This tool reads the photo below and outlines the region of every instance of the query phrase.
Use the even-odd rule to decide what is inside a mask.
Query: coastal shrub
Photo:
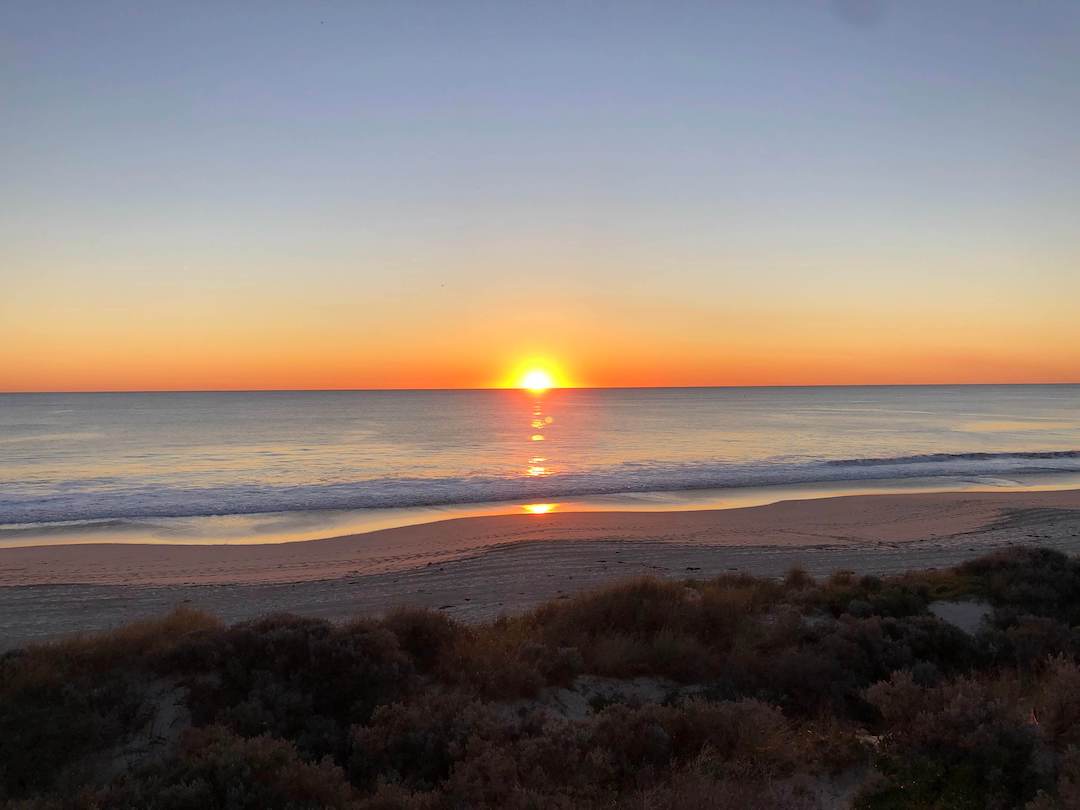
[[[673,772],[670,780],[616,800],[608,806],[621,810],[638,810],[643,807],[652,810],[777,810],[818,810],[824,806],[809,790],[800,790],[798,786],[771,783],[745,782],[718,777],[711,773],[707,755],[697,762]]]
[[[1070,809],[1080,807],[1080,747],[1070,746],[1064,753],[1058,771],[1056,786],[1057,797],[1060,807]]]
[[[74,679],[114,673],[119,669],[152,673],[161,658],[169,658],[175,650],[200,633],[220,630],[222,625],[219,620],[200,611],[181,606],[160,618],[143,620],[109,631],[82,634],[54,642],[32,645],[0,654],[0,696],[25,688],[33,690],[59,686]]]
[[[520,720],[507,735],[505,720],[500,730],[482,732],[470,738],[466,756],[454,765],[446,790],[455,802],[468,806],[506,806],[522,795],[556,795],[571,801],[568,806],[607,806],[629,792],[648,790],[666,782],[675,769],[707,752],[713,765],[712,776],[718,779],[742,778],[759,782],[790,771],[804,759],[798,736],[777,709],[754,701],[727,703],[694,703],[677,707],[652,704],[638,707],[610,706],[591,719],[576,722],[547,718],[534,714]]]
[[[814,578],[802,566],[795,566],[786,571],[783,581],[785,588],[792,590],[800,590],[812,587],[816,585]]]
[[[450,692],[429,696],[410,704],[396,703],[380,707],[366,725],[356,726],[352,731],[352,750],[348,771],[351,780],[358,785],[370,787],[381,779],[416,790],[431,790],[448,777],[454,765],[464,757],[470,740],[479,738],[482,728],[497,728],[501,725],[486,706],[465,693]]]
[[[1050,784],[1048,771],[1038,762],[1036,730],[1019,714],[1017,704],[1004,698],[1016,685],[1009,682],[994,684],[966,678],[928,688],[915,683],[910,673],[900,672],[866,690],[867,700],[878,709],[887,724],[877,763],[884,779],[861,796],[859,806],[869,808],[916,807],[1005,808],[1021,806]]]
[[[396,636],[400,648],[411,657],[417,669],[422,672],[431,672],[437,668],[440,662],[452,649],[466,631],[459,625],[443,613],[426,609],[400,608],[390,612],[384,619],[382,624]]]
[[[148,719],[142,698],[146,680],[123,672],[115,672],[88,677],[65,676],[57,679],[55,669],[41,667],[33,652],[21,656],[9,654],[0,659],[0,799],[21,797],[58,787],[69,787],[93,776],[93,755],[113,744],[129,729],[141,726]]]
[[[454,808],[811,807],[828,802],[828,780],[872,759],[878,778],[859,794],[860,807],[1070,807],[1080,802],[1080,642],[1073,621],[1077,560],[1054,552],[1012,549],[951,569],[878,578],[841,573],[818,582],[802,573],[771,581],[739,574],[682,582],[640,578],[541,606],[523,615],[468,626],[432,610],[398,610],[381,619],[340,624],[292,616],[272,616],[227,627],[186,607],[160,620],[0,655],[0,806],[31,810],[120,807],[354,807],[366,810]],[[954,599],[987,599],[995,610],[974,637],[928,613],[927,604],[943,593]],[[150,720],[162,699],[184,703],[170,718],[193,727],[180,744],[172,730],[144,750]]]
[[[100,764],[98,756],[148,720],[154,708],[144,701],[157,660],[168,656],[192,634],[220,629],[220,621],[200,611],[181,607],[158,619],[144,620],[107,632],[81,635],[55,643],[35,645],[0,656],[0,799],[76,784],[89,777]]]
[[[1042,737],[1055,748],[1062,749],[1071,746],[1080,746],[1080,668],[1075,661],[1060,656],[1047,661],[1047,666],[1036,684],[1032,697],[1031,719],[1037,726]]]
[[[360,621],[338,626],[325,621],[287,616],[276,616],[235,625],[211,640],[219,649],[210,659],[221,662],[211,678],[193,678],[190,685],[192,716],[197,725],[220,723],[247,737],[268,734],[293,740],[304,755],[314,758],[330,755],[343,763],[348,755],[348,727],[367,720],[378,705],[394,700],[411,687],[415,672],[410,657],[400,649],[395,635],[376,622]]]
[[[930,616],[914,616],[901,619],[877,617],[857,618],[849,615],[808,625],[789,615],[764,627],[735,648],[724,669],[737,694],[757,695],[804,716],[827,710],[858,719],[866,717],[861,691],[896,670],[920,667],[923,672],[963,672],[975,662],[976,643],[961,631]]]
[[[543,648],[539,653],[527,622],[520,618],[510,619],[503,617],[486,626],[463,628],[441,658],[435,674],[444,682],[473,690],[479,696],[490,699],[532,697],[545,685],[545,679],[540,670]]]
[[[179,606],[160,618],[139,620],[115,629],[98,633],[77,635],[51,644],[35,645],[28,648],[28,653],[42,663],[47,663],[59,671],[87,673],[107,671],[118,666],[154,668],[160,659],[168,659],[178,646],[185,644],[192,635],[220,630],[223,626],[220,620],[202,611],[186,606]]]
[[[823,585],[805,596],[805,602],[838,617],[846,613],[863,617],[872,615],[898,618],[924,614],[930,597],[929,587],[924,583],[906,582],[893,582],[886,584],[876,577],[857,578],[848,571],[842,576],[832,576]]]
[[[95,805],[120,810],[260,810],[266,808],[287,808],[291,810],[353,808],[357,806],[355,794],[339,768],[327,759],[317,762],[304,761],[292,743],[268,736],[244,738],[220,727],[189,730],[177,756],[124,777],[94,796]]]
[[[613,677],[630,677],[649,674],[687,681],[716,674],[736,637],[752,619],[774,605],[783,591],[776,584],[741,575],[687,584],[644,578],[613,586],[539,608],[525,622],[552,649],[578,649],[586,671]]]
[[[976,636],[982,654],[989,664],[1021,667],[1027,669],[1037,669],[1049,658],[1060,655],[1074,655],[1080,651],[1080,632],[1056,619],[1022,613],[1008,606],[996,608],[990,619]]]
[[[440,794],[433,792],[419,792],[407,789],[395,784],[380,782],[372,793],[360,799],[356,805],[357,810],[443,810],[447,807],[444,797]]]
[[[587,724],[569,722],[536,712],[525,712],[508,723],[505,718],[497,725],[486,724],[469,742],[465,757],[455,765],[450,777],[441,787],[451,807],[544,807],[546,802],[555,807],[589,806],[596,796],[609,796],[610,784],[597,778],[597,760],[586,754]]]
[[[642,637],[650,637],[662,630],[684,630],[691,621],[697,602],[688,599],[686,586],[680,583],[647,578],[641,578],[573,597],[561,603],[549,603],[537,609],[533,615],[533,620],[547,638],[569,639],[574,637],[587,638],[613,633],[630,633]]]
[[[718,577],[703,584],[700,589],[701,599],[693,624],[693,632],[701,641],[716,649],[723,650],[730,648],[736,636],[755,618],[774,610],[779,604],[784,592],[780,584],[772,581],[754,578],[747,575]]]
[[[881,577],[874,575],[866,574],[858,578],[859,585],[865,592],[872,593],[878,591],[884,586],[884,582]]]
[[[956,575],[966,581],[965,588],[971,594],[987,600],[996,606],[1007,606],[1018,612],[1056,619],[1070,626],[1080,624],[1080,561],[1055,550],[1043,548],[1021,547],[1007,549],[977,558],[957,566]]]
[[[715,777],[762,780],[790,772],[812,755],[804,745],[806,739],[776,708],[754,700],[721,703],[693,702],[679,706],[610,706],[585,721],[566,721],[537,711],[508,714],[459,693],[381,708],[366,726],[356,727],[349,775],[355,785],[369,789],[383,779],[410,791],[430,791],[440,785],[454,800],[468,806],[502,804],[525,792],[541,796],[553,792],[577,800],[611,798],[626,790],[647,787],[663,780],[673,767],[709,751]]]
[[[532,616],[512,618],[501,617],[490,624],[477,627],[456,626],[453,643],[447,645],[434,671],[435,676],[444,682],[472,690],[481,697],[514,699],[534,696],[546,685],[569,685],[576,676],[588,669],[581,650],[572,644],[560,643],[558,638],[547,639],[537,627]]]
[[[586,724],[561,721],[537,711],[505,712],[492,704],[480,702],[461,692],[429,696],[412,705],[398,704],[381,708],[368,725],[354,729],[354,748],[349,773],[355,784],[367,789],[381,780],[414,794],[435,789],[447,796],[452,806],[512,806],[525,795],[541,793],[552,799],[559,795],[593,790],[581,760]]]

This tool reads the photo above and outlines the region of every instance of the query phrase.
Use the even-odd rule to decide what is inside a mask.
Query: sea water
[[[729,494],[765,488],[872,486],[886,492],[916,481],[940,488],[1005,487],[1080,479],[1080,386],[1073,385],[649,389],[557,389],[535,394],[519,390],[0,394],[0,545],[100,541],[212,542],[302,539],[363,526],[393,525],[448,515],[553,509],[561,503],[642,508],[686,507],[698,493]]]

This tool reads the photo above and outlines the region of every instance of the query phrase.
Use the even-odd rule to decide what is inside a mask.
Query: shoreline
[[[685,512],[738,509],[794,500],[808,500],[861,495],[888,495],[942,493],[1016,493],[1080,489],[1080,473],[1046,471],[1008,476],[942,476],[865,479],[740,486],[705,489],[667,490],[573,497],[553,497],[542,503],[516,500],[343,510],[317,510],[166,517],[120,518],[0,525],[0,550],[23,547],[110,544],[153,545],[237,545],[242,546],[319,541],[401,527],[427,525],[452,519],[544,513],[643,512]]]
[[[761,505],[715,509],[648,511],[576,511],[458,517],[315,540],[260,544],[210,545],[102,543],[0,548],[0,587],[53,584],[164,585],[285,583],[404,571],[439,562],[451,561],[526,542],[643,541],[664,544],[691,544],[704,548],[756,546],[803,549],[823,545],[859,546],[910,543],[961,535],[985,529],[1011,510],[1051,508],[1080,510],[1080,489],[997,492],[962,492],[850,495],[778,501]]]
[[[859,495],[782,502],[738,509],[658,512],[592,512],[462,518],[314,541],[242,546],[177,546],[108,544],[0,549],[0,647],[13,647],[31,640],[111,627],[188,603],[232,621],[283,611],[336,619],[380,613],[404,605],[441,609],[467,621],[525,610],[542,602],[633,575],[706,578],[735,570],[776,577],[797,564],[818,575],[841,567],[874,574],[946,565],[1008,545],[1044,545],[1071,552],[1080,551],[1080,490],[1045,491]]]

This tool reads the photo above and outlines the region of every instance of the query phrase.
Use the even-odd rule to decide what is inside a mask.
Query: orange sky
[[[701,3],[674,15],[662,4],[628,4],[616,14],[605,4],[380,3],[274,4],[257,15],[224,4],[212,14],[180,2],[104,12],[97,4],[0,3],[0,52],[11,57],[0,91],[7,115],[0,137],[0,391],[473,387],[507,384],[531,358],[547,358],[570,384],[608,386],[1031,382],[1080,382],[1080,106],[1075,102],[1080,3],[1051,0],[1035,4],[872,4],[879,12],[855,21],[838,10],[843,3]]]
[[[550,289],[542,306],[514,296],[445,295],[433,303],[368,308],[347,295],[309,307],[284,299],[259,301],[253,293],[177,302],[164,295],[138,304],[107,304],[110,293],[52,288],[46,293],[63,302],[40,309],[5,306],[0,353],[0,389],[9,391],[484,387],[512,383],[531,365],[549,369],[565,384],[602,386],[865,384],[1009,382],[1074,382],[1080,380],[1080,330],[1065,298],[1039,307],[1016,299],[1001,302],[951,298],[939,289],[918,302],[879,298],[853,308],[842,302],[746,297],[726,302],[565,292]]]

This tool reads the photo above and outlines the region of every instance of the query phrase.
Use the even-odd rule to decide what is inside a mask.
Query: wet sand
[[[795,564],[821,574],[840,568],[879,573],[947,565],[1005,545],[1035,544],[1080,552],[1080,490],[1037,492],[868,495],[789,501],[749,508],[705,511],[561,513],[464,518],[306,542],[232,546],[184,546],[97,544],[0,549],[0,648],[73,632],[102,629],[188,602],[232,621],[282,610],[331,618],[378,613],[403,603],[440,609],[468,621],[516,611],[611,580],[644,573],[675,577],[704,577],[735,570],[776,577]]]

